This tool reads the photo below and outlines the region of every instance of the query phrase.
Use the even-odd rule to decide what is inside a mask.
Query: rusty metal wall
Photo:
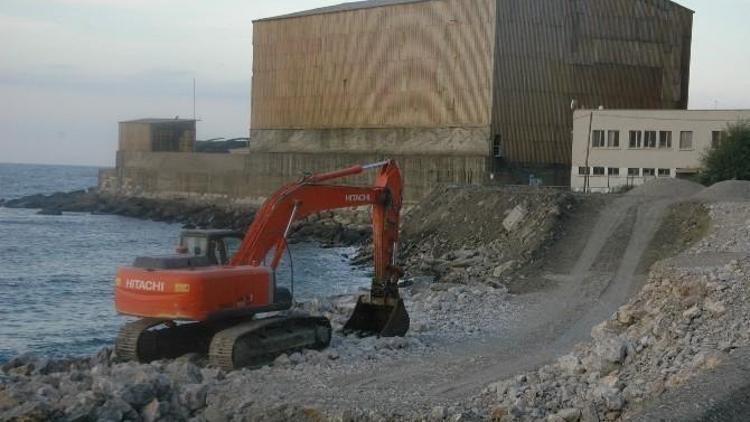
[[[254,22],[253,33],[254,54],[251,129],[399,128],[436,127],[490,127],[492,57],[494,37],[494,0],[435,0],[423,2],[275,20]]]
[[[593,108],[603,105],[607,108],[686,108],[688,99],[689,68],[692,25],[692,12],[666,0],[497,0],[497,13],[492,125],[493,135],[500,135],[506,160],[513,162],[551,164],[569,164],[571,160],[572,120],[571,101],[575,98],[582,107]]]

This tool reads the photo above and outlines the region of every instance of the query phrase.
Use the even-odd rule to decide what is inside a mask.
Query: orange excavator
[[[360,335],[403,336],[409,329],[409,317],[398,291],[398,281],[402,274],[396,263],[399,235],[399,222],[402,199],[402,182],[399,168],[393,160],[368,165],[358,165],[332,172],[306,176],[279,189],[264,202],[244,236],[229,231],[195,230],[183,232],[176,255],[137,258],[132,266],[119,268],[116,275],[114,299],[116,310],[122,314],[141,318],[121,327],[114,347],[120,359],[144,362],[177,357],[189,353],[208,354],[210,363],[227,370],[243,367],[256,367],[267,363],[280,354],[307,348],[322,349],[329,345],[332,333],[330,321],[324,317],[302,316],[281,312],[293,308],[292,292],[276,284],[276,270],[288,245],[286,240],[294,221],[325,210],[372,205],[374,275],[369,295],[360,296],[353,313],[343,329]],[[330,184],[332,180],[359,174],[370,169],[379,169],[373,186],[361,187]],[[232,256],[233,244],[238,246]]]

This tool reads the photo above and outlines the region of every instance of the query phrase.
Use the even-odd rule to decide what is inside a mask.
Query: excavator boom
[[[260,265],[270,252],[274,250],[271,268],[276,269],[286,245],[285,240],[292,222],[321,211],[342,208],[349,208],[370,205],[372,210],[374,276],[369,297],[360,297],[354,312],[345,326],[345,330],[384,336],[402,336],[408,331],[409,319],[398,291],[398,281],[402,272],[396,267],[396,255],[399,238],[400,211],[402,203],[402,181],[400,171],[395,163],[391,160],[363,166],[355,166],[342,170],[305,177],[280,189],[266,201],[251,225],[240,249],[232,260],[231,265]],[[324,184],[329,181],[358,174],[372,168],[380,168],[373,187],[360,187]]]

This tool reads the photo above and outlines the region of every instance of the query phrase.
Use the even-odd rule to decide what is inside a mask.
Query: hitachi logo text
[[[348,202],[370,202],[370,195],[368,194],[350,194],[345,196],[345,200]]]
[[[134,280],[128,279],[125,283],[125,287],[129,289],[134,289],[139,290],[165,292],[165,283],[163,282],[152,281],[140,280]]]

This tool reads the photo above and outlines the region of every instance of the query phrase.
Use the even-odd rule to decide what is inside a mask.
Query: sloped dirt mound
[[[628,192],[627,195],[634,196],[649,196],[679,198],[683,197],[687,198],[696,194],[705,188],[697,183],[685,180],[670,178],[651,179],[642,185],[635,188]]]
[[[707,201],[726,202],[741,202],[750,201],[750,181],[732,180],[717,183],[707,188],[695,195],[696,199]]]
[[[514,421],[541,420],[627,420],[631,411],[637,410],[665,392],[690,383],[692,379],[721,364],[737,349],[743,349],[750,345],[750,321],[747,317],[749,309],[747,298],[750,283],[748,263],[731,257],[746,255],[750,250],[746,226],[748,207],[744,204],[715,204],[710,206],[712,225],[710,235],[700,240],[691,235],[685,237],[684,246],[693,245],[676,257],[661,261],[653,267],[646,286],[607,320],[593,328],[591,341],[580,344],[569,354],[542,368],[490,385],[479,399],[491,409],[491,413]],[[681,217],[695,222],[684,225],[686,231],[702,231],[703,212]],[[675,213],[685,208],[680,204]],[[690,403],[680,403],[687,408]]]
[[[530,260],[554,234],[563,216],[572,211],[576,198],[571,194],[557,191],[533,189],[476,187],[445,187],[435,191],[409,212],[404,221],[402,239],[402,252],[403,266],[412,274],[430,274],[444,282],[465,283],[476,281],[499,285],[503,274],[521,266]]]

